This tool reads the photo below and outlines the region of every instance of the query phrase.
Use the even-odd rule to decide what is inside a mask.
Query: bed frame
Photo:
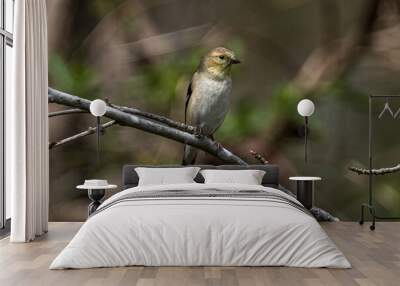
[[[279,185],[279,169],[277,165],[249,165],[245,166],[235,165],[221,165],[217,166],[211,165],[193,165],[202,169],[211,169],[234,170],[244,170],[251,169],[262,170],[266,171],[262,181],[262,185],[264,186],[282,189],[282,190],[287,191]],[[136,187],[138,184],[139,178],[135,170],[136,167],[162,167],[166,168],[177,167],[182,167],[182,165],[156,165],[158,166],[150,165],[123,165],[122,186],[124,190],[128,188]],[[195,181],[199,183],[203,183],[204,179],[200,173],[196,176]]]

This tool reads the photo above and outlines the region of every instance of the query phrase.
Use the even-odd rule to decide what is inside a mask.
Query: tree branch
[[[136,115],[150,119],[167,125],[174,128],[187,132],[191,134],[195,134],[196,132],[196,127],[184,124],[185,123],[177,122],[166,117],[147,112],[142,111],[138,109],[123,106],[119,106],[112,104],[109,102],[107,102],[109,106],[110,106],[117,109],[129,114]]]
[[[48,116],[49,118],[53,117],[66,115],[80,113],[88,113],[88,111],[79,109],[67,109],[69,110],[65,110],[53,112],[49,113]]]
[[[267,164],[269,163],[262,155],[257,152],[253,150],[250,150],[250,152],[253,156],[253,157],[259,161],[263,164]]]
[[[182,143],[187,144],[202,150],[218,158],[227,163],[247,165],[245,161],[206,136],[199,137],[195,135],[149,119],[142,116],[127,113],[120,110],[121,107],[113,105],[115,106],[107,106],[105,117],[114,120],[120,125],[132,127]],[[55,103],[89,111],[91,101],[50,88],[48,90],[48,97],[49,103]]]
[[[88,130],[79,133],[61,140],[57,142],[53,142],[49,143],[49,149],[52,149],[60,146],[80,138],[96,133],[97,128],[95,127],[89,127]],[[101,130],[112,126],[117,123],[116,122],[115,120],[112,120],[100,126]]]
[[[372,169],[371,171],[372,175],[383,175],[391,173],[399,172],[400,170],[400,164],[397,165],[393,167],[384,168],[376,169]],[[358,174],[359,175],[368,175],[370,174],[370,170],[369,169],[353,167],[349,167],[349,170]]]

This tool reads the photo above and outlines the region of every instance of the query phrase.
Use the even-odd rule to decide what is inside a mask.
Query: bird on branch
[[[212,50],[202,58],[201,62],[197,70],[194,74],[188,88],[185,100],[185,123],[197,127],[197,136],[206,136],[213,139],[213,135],[223,122],[230,106],[230,96],[232,88],[231,71],[231,65],[241,63],[236,57],[233,51],[222,47],[217,47]],[[197,156],[198,150],[191,146],[185,144],[182,165],[194,165]]]

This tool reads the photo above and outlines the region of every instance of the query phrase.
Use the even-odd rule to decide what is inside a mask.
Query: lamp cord
[[[97,135],[97,163],[99,168],[100,164],[100,116],[98,116],[96,117],[97,123],[97,129],[96,127]]]
[[[308,143],[307,136],[308,138],[308,118],[307,116],[303,117],[305,118],[305,141],[304,145],[305,151],[305,163],[307,163],[308,159],[308,155],[307,151]]]

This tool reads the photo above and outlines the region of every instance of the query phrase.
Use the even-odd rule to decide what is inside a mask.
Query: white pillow
[[[266,172],[261,170],[221,170],[207,169],[200,172],[204,178],[206,184],[211,183],[229,183],[238,184],[257,185],[261,185],[264,176]]]
[[[198,173],[200,169],[199,167],[195,167],[161,168],[156,168],[136,167],[135,170],[139,176],[139,180],[138,185],[141,186],[155,185],[176,184],[195,183],[194,179]]]

